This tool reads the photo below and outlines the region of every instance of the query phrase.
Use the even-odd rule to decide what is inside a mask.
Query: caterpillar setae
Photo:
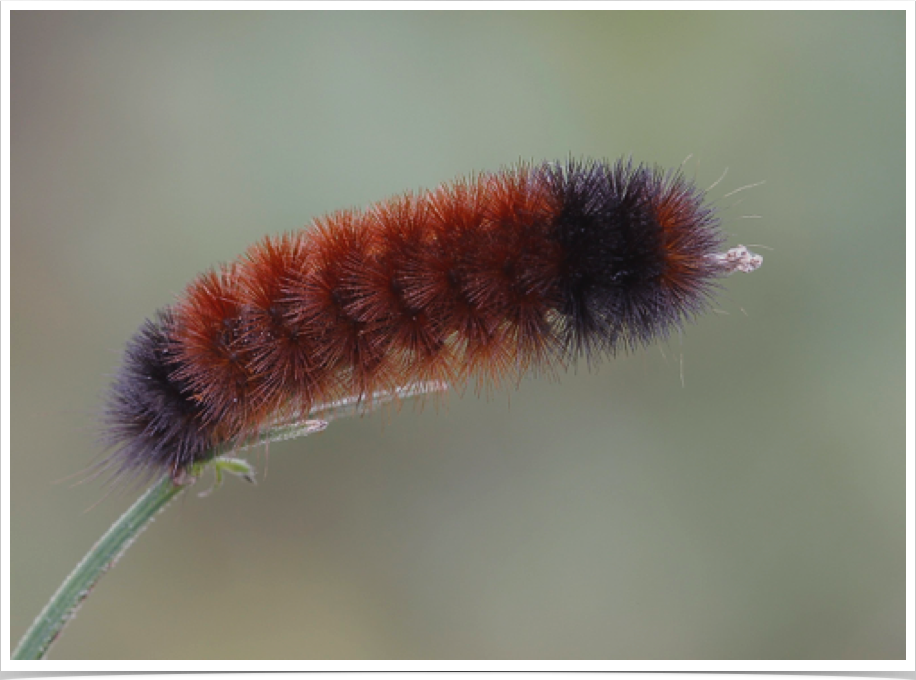
[[[489,387],[518,380],[528,372],[565,366],[583,355],[592,361],[663,338],[709,307],[717,280],[729,272],[754,270],[762,259],[741,246],[720,254],[723,237],[714,210],[705,203],[705,195],[678,171],[668,172],[627,161],[570,161],[561,163],[526,164],[445,184],[427,193],[401,195],[361,211],[349,210],[316,219],[310,229],[264,238],[237,260],[200,275],[175,302],[145,322],[129,342],[103,411],[104,441],[113,450],[105,465],[117,473],[167,472],[177,481],[188,467],[203,461],[221,444],[249,441],[278,416],[306,417],[316,403],[347,397],[367,398],[375,392],[429,379],[460,385],[473,376]]]

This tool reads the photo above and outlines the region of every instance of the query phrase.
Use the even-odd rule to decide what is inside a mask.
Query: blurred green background
[[[336,422],[322,435],[272,446],[266,478],[255,488],[233,479],[208,500],[189,493],[165,512],[100,585],[50,654],[56,659],[389,658],[899,659],[905,656],[904,316],[905,290],[905,12],[381,13],[17,12],[12,13],[12,472],[11,637],[14,644],[69,570],[137,494],[132,488],[107,494],[102,484],[60,482],[96,459],[96,414],[124,343],[146,316],[171,300],[198,271],[235,257],[264,234],[299,228],[315,216],[517,161],[627,155],[664,166],[680,165],[704,188],[731,169],[712,193],[732,242],[769,245],[761,271],[729,278],[718,308],[670,343],[551,380],[533,380],[488,399],[452,393],[446,406]],[[763,180],[767,183],[725,199],[736,188]]]

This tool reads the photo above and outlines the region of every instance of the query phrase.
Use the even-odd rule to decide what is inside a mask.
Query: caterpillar
[[[592,362],[663,339],[709,307],[719,278],[734,271],[753,271],[763,260],[742,246],[720,253],[724,239],[714,210],[681,171],[667,171],[629,161],[571,160],[518,165],[441,185],[432,191],[400,195],[362,210],[346,210],[316,219],[309,229],[264,238],[237,260],[203,273],[172,303],[147,320],[128,343],[102,412],[103,436],[115,474],[165,472],[177,481],[190,466],[206,460],[218,445],[249,440],[277,416],[306,417],[316,403],[347,397],[368,398],[372,393],[428,379],[461,385],[473,377],[489,387],[514,382],[531,371],[551,371],[585,357]]]

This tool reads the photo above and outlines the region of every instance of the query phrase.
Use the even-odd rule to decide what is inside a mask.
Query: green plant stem
[[[59,588],[24,636],[11,658],[18,660],[35,660],[44,658],[50,647],[73,617],[100,578],[112,567],[149,523],[172,499],[178,495],[211,464],[218,463],[223,450],[217,446],[206,454],[206,460],[191,467],[178,484],[168,473],[153,484],[117,521],[90,550]],[[224,447],[230,451],[246,449],[261,444],[304,436],[322,431],[327,425],[326,420],[306,420],[302,421],[279,422],[255,439]],[[340,407],[336,404],[318,407],[328,412],[329,418],[341,415],[334,409],[353,406],[354,400],[345,400]],[[419,390],[407,396],[423,392]],[[386,393],[382,398],[390,400]]]
[[[209,465],[217,465],[217,483],[220,475],[219,460],[223,453],[245,450],[257,445],[305,436],[322,431],[331,420],[348,416],[365,414],[385,403],[408,400],[424,394],[447,391],[448,385],[438,380],[411,384],[396,390],[376,392],[368,400],[358,396],[316,406],[310,414],[317,419],[278,421],[259,436],[212,449],[203,456],[204,460],[189,469],[183,483],[176,483],[170,475],[165,475],[150,487],[121,517],[92,548],[64,582],[29,629],[12,655],[14,660],[35,660],[44,658],[49,649],[103,574],[114,565],[136,538],[158,513]],[[248,478],[250,474],[244,469],[233,470],[240,462],[233,459],[235,464],[222,467],[228,472]]]
[[[29,629],[12,655],[12,659],[23,660],[42,659],[63,628],[75,613],[102,575],[111,568],[139,534],[166,505],[187,487],[175,485],[169,475],[165,475],[148,489],[101,538],[67,578]]]

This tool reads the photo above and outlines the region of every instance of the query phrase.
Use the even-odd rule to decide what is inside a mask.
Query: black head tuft
[[[103,416],[103,443],[115,451],[104,465],[117,476],[128,474],[149,476],[165,469],[174,473],[203,458],[212,445],[208,432],[201,426],[199,408],[184,382],[175,378],[172,365],[169,329],[173,322],[169,309],[158,313],[155,319],[147,320],[127,345],[123,361],[109,394]]]

